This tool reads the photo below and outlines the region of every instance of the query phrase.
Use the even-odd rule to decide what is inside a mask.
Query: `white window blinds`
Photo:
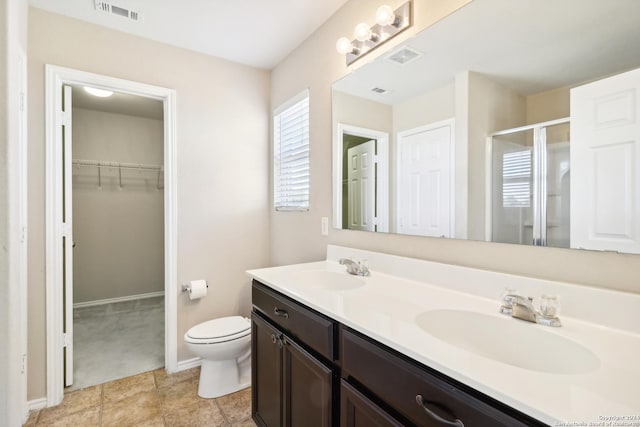
[[[507,208],[512,207],[530,207],[531,203],[531,150],[526,150],[508,153],[503,154],[503,207]]]
[[[305,211],[309,209],[309,93],[305,91],[292,99],[274,112],[274,203],[276,211]]]

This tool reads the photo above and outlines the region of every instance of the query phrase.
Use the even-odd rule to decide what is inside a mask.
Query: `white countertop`
[[[573,285],[532,279],[337,247],[329,247],[327,261],[252,270],[247,272],[256,280],[410,357],[547,424],[554,426],[567,425],[616,425],[640,426],[640,296]],[[538,284],[544,291],[572,297],[569,313],[559,312],[563,327],[555,328],[524,322],[528,327],[539,328],[581,344],[598,357],[599,367],[584,374],[554,374],[530,370],[497,361],[440,340],[421,329],[414,320],[425,311],[444,309],[457,309],[495,316],[506,321],[523,322],[498,314],[500,287],[506,281],[519,289],[530,290]],[[338,264],[337,258],[355,255],[368,260],[372,275],[360,278],[365,285],[352,289],[342,289],[337,285],[328,289],[305,282],[302,271],[319,270],[346,274],[344,266]],[[587,312],[575,302],[584,295],[583,304],[596,303],[616,312],[610,320],[594,321],[604,309]],[[466,277],[465,284],[452,286],[444,277]],[[582,318],[570,317],[571,311],[586,315]],[[403,274],[393,274],[399,265],[404,267]]]

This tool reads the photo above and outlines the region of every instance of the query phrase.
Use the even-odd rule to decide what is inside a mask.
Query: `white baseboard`
[[[201,358],[199,357],[195,357],[195,358],[179,361],[177,365],[175,373],[176,372],[178,372],[193,368],[200,366],[201,366]]]
[[[96,306],[105,304],[122,302],[143,299],[164,296],[164,291],[159,291],[157,292],[120,297],[91,301],[78,303],[74,303],[73,306],[74,309],[78,308]]]
[[[47,407],[47,399],[45,398],[41,398],[37,399],[31,400],[27,402],[27,407],[29,411],[34,411],[43,409]]]

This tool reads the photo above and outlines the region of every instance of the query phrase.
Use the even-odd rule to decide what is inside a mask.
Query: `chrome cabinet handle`
[[[424,405],[431,402],[426,401],[421,394],[416,394],[416,403],[433,419],[445,425],[457,427],[465,427],[461,420],[457,419],[457,418],[453,421],[449,421],[441,417],[435,413]],[[456,417],[452,414],[451,415],[452,417]]]
[[[274,314],[277,316],[284,317],[286,320],[289,316],[289,315],[287,311],[282,309],[280,309],[277,307],[275,307],[274,310]]]
[[[273,344],[276,344],[276,342],[281,349],[283,346],[283,340],[281,336],[276,336],[275,334],[271,334],[271,340]]]

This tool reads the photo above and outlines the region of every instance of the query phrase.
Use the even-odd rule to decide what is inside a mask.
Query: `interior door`
[[[419,235],[437,237],[451,237],[451,199],[452,195],[451,180],[451,149],[452,145],[450,124],[433,128],[407,133],[399,137],[398,206],[398,232],[404,234]]]
[[[348,162],[348,228],[358,230],[375,231],[375,140],[370,140],[347,150]]]
[[[572,248],[618,251],[632,253],[640,253],[640,69],[631,71],[572,89],[570,98],[571,118],[571,144],[570,157],[571,169],[570,192],[571,196],[570,215],[570,244]]]
[[[73,384],[73,246],[72,207],[72,87],[63,85],[63,99],[61,129],[63,142],[62,147],[63,176],[62,207],[62,230],[63,264],[62,268],[63,276],[63,291],[64,317],[63,321],[64,341],[64,386],[67,387]]]

